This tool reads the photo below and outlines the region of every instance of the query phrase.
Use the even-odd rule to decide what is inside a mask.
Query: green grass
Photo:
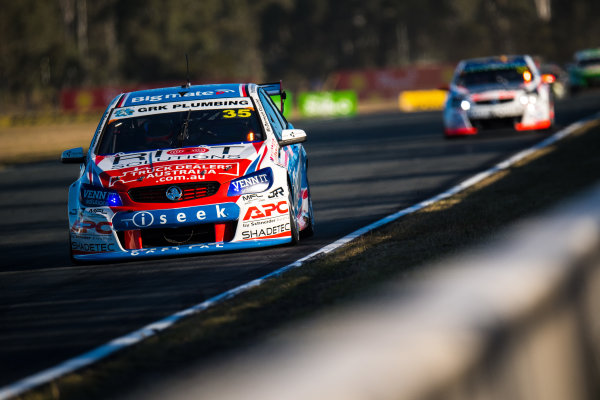
[[[216,358],[232,353],[271,334],[284,324],[308,316],[327,307],[349,301],[391,279],[409,279],[416,275],[428,273],[423,264],[459,251],[488,238],[504,226],[525,216],[537,213],[597,182],[600,175],[600,127],[595,123],[531,158],[451,198],[400,219],[347,245],[330,255],[308,263],[262,285],[183,321],[167,331],[92,367],[70,375],[24,396],[28,399],[54,398],[67,399],[109,398],[179,370],[188,363],[209,363]]]

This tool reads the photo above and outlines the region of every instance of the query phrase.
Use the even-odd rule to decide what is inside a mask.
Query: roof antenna
[[[188,88],[191,86],[189,74],[189,62],[188,53],[185,53],[186,63],[186,67],[187,73],[186,75],[187,83],[181,86],[181,88],[187,89]]]

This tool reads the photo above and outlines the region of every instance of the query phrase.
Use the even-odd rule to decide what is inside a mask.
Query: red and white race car
[[[540,130],[552,128],[554,121],[554,105],[550,85],[540,73],[531,57],[527,55],[518,56],[501,56],[463,60],[457,66],[450,86],[443,113],[444,133],[446,137],[450,137],[476,134],[481,128],[493,128],[510,127],[520,131],[525,130]]]
[[[163,88],[121,94],[115,98],[104,114],[87,153],[80,148],[64,151],[62,162],[80,164],[80,177],[70,186],[68,208],[71,256],[74,261],[125,259],[243,249],[297,242],[300,237],[312,234],[314,220],[307,175],[307,155],[301,143],[307,138],[305,132],[292,126],[271,100],[270,95],[284,96],[280,84],[221,84]]]

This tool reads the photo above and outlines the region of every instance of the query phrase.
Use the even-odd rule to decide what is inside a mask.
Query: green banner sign
[[[301,116],[308,117],[324,117],[349,116],[357,114],[358,100],[355,91],[346,91],[307,92],[298,95],[298,108]]]

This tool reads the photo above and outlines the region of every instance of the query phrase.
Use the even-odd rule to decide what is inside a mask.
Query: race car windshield
[[[240,143],[263,140],[262,132],[254,108],[237,108],[235,109],[217,109],[146,115],[136,117],[117,119],[110,121],[103,134],[96,153],[100,155],[112,154],[122,152],[136,152],[163,149],[195,146]]]
[[[466,87],[493,84],[509,84],[524,83],[524,74],[530,70],[526,67],[518,68],[511,67],[511,68],[494,69],[462,71],[458,77],[456,83],[457,85]]]

